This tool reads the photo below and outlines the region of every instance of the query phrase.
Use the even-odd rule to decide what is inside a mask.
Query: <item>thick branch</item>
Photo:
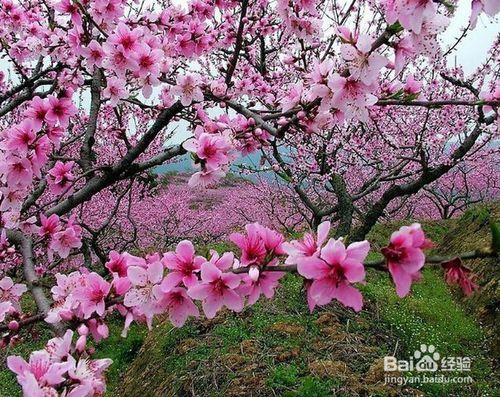
[[[382,215],[389,204],[394,199],[416,193],[425,186],[435,181],[451,169],[455,165],[457,161],[464,157],[474,145],[482,132],[481,128],[478,124],[474,130],[452,154],[450,162],[431,168],[426,169],[417,180],[401,185],[394,185],[384,192],[381,198],[376,202],[366,214],[365,218],[362,224],[355,230],[351,236],[354,241],[363,240],[368,233]]]
[[[240,19],[236,37],[236,40],[234,53],[229,65],[228,68],[225,80],[226,85],[229,86],[238,61],[239,55],[242,48],[243,38],[243,32],[248,4],[248,0],[243,0],[242,2]]]
[[[33,248],[31,239],[20,232],[19,231],[7,230],[7,236],[8,240],[19,248],[23,258],[23,268],[24,278],[31,292],[40,313],[45,316],[50,308],[51,302],[44,293],[43,289],[39,284],[39,279],[35,271],[35,264],[33,256]],[[61,336],[64,330],[61,324],[53,324],[52,327],[55,333]]]
[[[139,165],[132,164],[148,147],[165,126],[172,120],[183,107],[178,101],[176,103],[161,113],[153,125],[144,135],[135,146],[131,148],[119,162],[108,170],[102,175],[93,177],[79,190],[47,211],[47,215],[55,214],[60,215],[67,213],[72,209],[86,201],[90,200],[93,195],[110,186],[114,183],[124,178],[132,175],[144,169]],[[164,161],[185,153],[184,149],[178,145],[166,150],[163,154],[162,158]]]
[[[86,172],[92,168],[92,159],[93,155],[92,150],[95,140],[95,134],[97,127],[98,116],[101,104],[101,91],[102,73],[99,68],[95,68],[93,75],[91,86],[91,101],[89,118],[80,152],[80,163],[82,166],[84,172]],[[94,175],[89,174],[87,178],[89,179]]]

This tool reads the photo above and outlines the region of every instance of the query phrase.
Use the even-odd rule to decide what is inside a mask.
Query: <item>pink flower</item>
[[[4,321],[7,315],[8,314],[16,312],[16,311],[11,302],[9,301],[4,301],[6,302],[0,301],[0,323]]]
[[[87,61],[87,65],[92,69],[95,67],[102,67],[102,65],[105,55],[104,51],[101,46],[96,40],[91,40],[87,47],[82,48],[82,53],[85,57]]]
[[[53,193],[57,195],[62,193],[66,191],[69,187],[74,179],[74,176],[71,171],[74,165],[74,161],[71,161],[64,163],[60,161],[57,161],[54,167],[50,169],[48,173],[51,177],[49,181],[50,186]]]
[[[385,57],[375,52],[371,52],[371,48],[373,40],[370,36],[361,34],[355,44],[341,44],[341,52],[342,56],[347,62],[349,69],[349,71],[353,79],[359,80],[365,84],[369,85],[375,82],[377,79],[380,69],[386,65],[388,61]]]
[[[34,130],[39,131],[43,123],[47,121],[46,116],[50,109],[50,106],[48,100],[44,100],[37,96],[36,96],[31,100],[29,108],[25,111],[25,116],[30,119],[33,124]]]
[[[76,26],[80,27],[82,24],[82,19],[77,5],[73,4],[71,0],[62,0],[55,4],[54,9],[62,13],[66,13],[71,15],[71,20]]]
[[[143,78],[147,77],[149,75],[155,77],[159,75],[160,69],[161,61],[164,55],[162,49],[152,49],[148,46],[144,44],[137,53],[138,70],[135,72],[138,77]]]
[[[283,235],[276,231],[256,223],[257,230],[264,244],[264,246],[269,256],[280,255],[284,255],[285,253],[283,246],[285,239]]]
[[[177,84],[176,86],[172,87],[171,91],[173,95],[176,95],[180,97],[180,100],[183,106],[189,106],[192,102],[197,101],[202,101],[204,97],[202,91],[200,87],[200,78],[198,74],[188,74],[186,75],[178,75],[176,80]]]
[[[71,345],[73,334],[73,330],[67,330],[63,336],[50,339],[47,343],[45,349],[50,356],[51,361],[56,362],[66,361],[70,354],[71,349]]]
[[[142,258],[137,257],[125,252],[121,254],[115,251],[111,251],[109,255],[109,261],[104,265],[110,272],[115,273],[120,277],[127,277],[127,270],[129,266],[135,266],[146,267],[146,261]]]
[[[413,75],[409,75],[404,86],[404,92],[409,95],[413,95],[416,98],[421,90],[422,86],[422,83],[414,79]]]
[[[211,250],[210,253],[211,253],[211,257],[209,261],[209,262],[213,264],[218,268],[223,271],[230,269],[233,265],[235,261],[234,257],[234,253],[230,252],[225,252],[221,257],[216,250]]]
[[[17,185],[19,187],[25,187],[31,184],[33,176],[33,170],[31,162],[26,158],[21,158],[12,155],[8,155],[5,160],[2,161],[3,164],[0,163],[0,170],[5,169],[4,173],[6,176],[7,182],[9,186],[13,187]]]
[[[90,332],[91,332],[93,339],[97,342],[108,337],[109,335],[109,329],[102,319],[91,318],[87,322],[88,327]]]
[[[406,29],[410,30],[417,35],[421,33],[422,24],[427,20],[431,20],[435,17],[437,8],[436,4],[431,0],[386,0],[386,19],[388,23],[392,25],[397,21]]]
[[[127,275],[133,287],[125,294],[124,301],[124,305],[128,307],[136,307],[146,318],[148,327],[151,328],[154,314],[158,312],[155,306],[158,301],[158,293],[156,290],[161,282],[163,277],[163,264],[159,261],[155,261],[148,264],[147,268],[136,266],[130,266],[127,270]]]
[[[308,307],[311,313],[313,312],[317,304],[311,293],[311,288],[310,288],[313,282],[310,280],[304,279],[304,287],[306,291],[306,294]]]
[[[9,356],[7,359],[7,367],[17,375],[17,379],[23,388],[23,391],[26,387],[30,390],[37,386],[40,388],[48,387],[57,385],[61,383],[66,379],[62,376],[67,372],[69,366],[68,363],[53,362],[49,353],[45,351],[36,351],[30,354],[29,362],[27,362],[19,356]],[[32,396],[37,394],[24,394],[27,396]]]
[[[381,250],[386,259],[390,273],[396,286],[397,295],[404,298],[410,291],[412,281],[421,277],[420,270],[423,266],[425,262],[425,256],[422,249],[430,247],[430,241],[426,239],[424,233],[421,228],[420,224],[415,223],[410,226],[404,226],[390,236],[390,245]]]
[[[285,239],[281,234],[257,223],[245,225],[246,235],[235,233],[231,234],[229,238],[234,243],[242,250],[241,261],[241,266],[256,265],[270,265],[276,262],[274,256],[286,254],[283,247]]]
[[[281,102],[282,111],[285,112],[293,108],[299,104],[301,100],[303,92],[303,85],[302,81],[292,85]]]
[[[39,230],[39,235],[42,236],[51,236],[56,232],[60,230],[61,226],[60,221],[58,215],[54,214],[51,215],[47,218],[44,214],[40,214],[40,220],[41,226]]]
[[[273,298],[275,291],[279,284],[279,280],[286,274],[284,272],[270,271],[264,271],[259,273],[256,279],[253,278],[249,275],[244,275],[242,279],[243,283],[240,287],[238,291],[242,296],[248,296],[248,305],[253,305],[259,298],[263,294],[269,299]]]
[[[79,394],[74,393],[74,397],[81,396],[103,396],[106,389],[104,374],[104,372],[112,363],[112,359],[101,359],[93,360],[86,358],[80,358],[77,364],[71,356],[71,366],[68,370],[68,374],[70,378],[80,383],[80,391],[83,394],[77,393]]]
[[[142,35],[142,30],[138,28],[131,30],[125,23],[121,22],[117,26],[115,31],[107,40],[107,44],[117,47],[121,50],[123,50],[127,53],[134,53],[140,50],[140,43],[139,39]]]
[[[234,243],[240,248],[242,252],[240,261],[242,266],[247,266],[253,264],[262,264],[267,253],[264,242],[259,233],[257,224],[250,224],[245,226],[246,234],[236,233],[231,234],[229,238]]]
[[[330,239],[323,249],[322,248],[319,256],[303,257],[298,259],[297,269],[300,275],[313,280],[309,292],[315,304],[322,305],[328,304],[332,299],[336,299],[346,306],[350,307],[357,311],[361,310],[362,306],[362,296],[360,292],[350,284],[363,281],[365,276],[365,272],[363,263],[368,253],[370,246],[366,240],[361,242],[352,243],[346,248],[340,239],[338,240]]]
[[[67,258],[72,248],[79,248],[82,246],[81,235],[81,227],[77,225],[68,224],[67,228],[63,230],[56,232],[53,236],[49,245],[49,249],[55,252],[62,258]]]
[[[225,136],[217,134],[200,133],[202,134],[196,138],[192,138],[184,142],[183,145],[184,149],[195,154],[201,163],[203,169],[215,169],[219,167],[219,165],[225,164],[229,162],[228,154],[232,147]]]
[[[101,276],[94,272],[85,275],[85,284],[75,289],[73,293],[73,299],[80,304],[80,309],[82,312],[85,319],[88,319],[94,312],[101,316],[105,313],[105,300],[109,293],[111,286],[111,284],[104,280]]]
[[[414,55],[415,51],[413,47],[413,42],[410,36],[406,36],[402,38],[402,39],[395,43],[394,47],[395,51],[395,70],[397,74],[402,70],[405,65],[406,59]]]
[[[198,186],[204,188],[213,184],[218,181],[225,176],[225,172],[219,169],[205,169],[200,171],[193,174],[190,178],[187,184],[191,187],[196,187]]]
[[[330,58],[320,63],[314,62],[312,70],[307,76],[311,83],[311,87],[310,92],[311,99],[327,97],[331,92],[327,85],[327,78],[330,73],[334,67],[333,61]]]
[[[19,301],[21,297],[27,290],[27,286],[23,284],[14,284],[13,280],[9,277],[5,277],[0,280],[0,302],[9,302],[13,306],[15,310],[19,312],[21,309],[19,305]]]
[[[182,327],[185,323],[189,316],[199,317],[199,310],[187,294],[184,288],[177,287],[166,291],[161,290],[160,294],[157,290],[158,298],[161,299],[159,304],[164,310],[168,311],[171,323],[176,327]]]
[[[62,301],[72,294],[77,287],[85,284],[85,276],[80,273],[81,272],[76,271],[67,275],[59,273],[56,273],[56,285],[51,288],[52,296],[55,301]]]
[[[441,263],[441,265],[445,271],[445,281],[450,285],[458,285],[462,290],[466,296],[471,294],[480,287],[474,283],[474,277],[471,273],[471,270],[463,265],[460,258],[456,258],[449,261]]]
[[[116,77],[112,77],[107,79],[107,85],[103,92],[103,97],[110,99],[110,106],[116,106],[119,101],[120,100],[128,97],[129,93],[126,87],[125,81],[122,79]]]
[[[162,282],[162,288],[164,292],[179,285],[181,282],[188,288],[196,284],[198,280],[197,274],[200,270],[203,263],[207,260],[200,256],[195,256],[195,250],[193,244],[187,240],[183,240],[177,244],[175,252],[168,252],[164,254],[162,261],[170,271]]]
[[[377,97],[371,94],[373,88],[350,76],[346,77],[341,76],[335,72],[328,80],[328,87],[332,90],[333,94],[331,101],[331,106],[339,109],[350,119],[357,117],[361,120],[368,120],[368,114],[367,107],[377,103]]]
[[[77,109],[69,98],[58,98],[52,95],[48,97],[49,109],[45,117],[48,122],[53,125],[57,123],[64,128],[68,126],[70,117],[74,116],[77,112]]]
[[[483,100],[489,101],[500,100],[500,83],[496,83],[491,92],[487,89],[483,90],[479,93],[479,98]],[[484,105],[482,110],[486,113],[488,113],[493,111],[493,107],[489,105]]]
[[[34,142],[33,146],[33,150],[30,158],[32,165],[33,172],[37,177],[41,178],[41,171],[42,167],[46,164],[53,147],[48,136],[45,135],[40,137]]]
[[[311,233],[305,233],[305,234],[301,241],[293,240],[290,243],[286,242],[283,245],[285,252],[289,255],[285,262],[287,264],[297,264],[297,259],[303,257],[318,256],[323,244],[328,237],[331,225],[329,221],[325,221],[318,226],[316,239]]]
[[[213,264],[208,261],[201,266],[201,280],[200,284],[193,286],[188,289],[188,295],[194,299],[202,300],[202,306],[206,317],[210,319],[214,317],[219,310],[224,306],[236,312],[243,310],[243,303],[242,299],[235,290],[240,285],[241,279],[237,274],[229,273],[224,273]]]
[[[6,149],[13,151],[15,151],[21,155],[26,155],[31,146],[35,141],[36,135],[33,124],[30,119],[25,120],[18,126],[13,127],[8,133],[6,141]]]
[[[21,209],[22,203],[25,198],[25,189],[16,189],[12,190],[7,187],[2,187],[4,188],[0,188],[0,196],[2,199],[0,206],[0,211],[7,211],[11,209],[17,211]]]
[[[138,68],[138,64],[136,58],[136,54],[132,51],[126,50],[121,46],[116,46],[107,42],[103,43],[103,47],[107,55],[103,63],[103,67],[109,70],[113,70],[116,74],[118,76],[125,78],[127,70],[132,71],[136,71]]]

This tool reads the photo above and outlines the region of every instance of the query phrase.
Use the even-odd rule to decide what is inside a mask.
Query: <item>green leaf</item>
[[[388,31],[392,34],[396,34],[403,30],[403,28],[399,22],[400,21],[398,21],[393,24],[387,27],[387,31]]]
[[[493,220],[490,224],[491,231],[492,235],[492,250],[497,253],[500,252],[500,223],[498,222],[493,222]]]

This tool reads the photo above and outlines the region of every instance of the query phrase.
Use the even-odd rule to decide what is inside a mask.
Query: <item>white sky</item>
[[[466,37],[460,43],[456,51],[449,55],[448,62],[448,66],[453,66],[456,58],[457,65],[462,65],[466,74],[473,72],[484,60],[487,53],[493,44],[497,35],[500,34],[500,24],[498,18],[491,18],[482,13],[478,19],[476,27],[474,30],[468,32]],[[453,45],[462,32],[462,29],[467,26],[470,14],[470,0],[460,0],[455,15],[447,29],[442,36],[445,49],[449,46]]]

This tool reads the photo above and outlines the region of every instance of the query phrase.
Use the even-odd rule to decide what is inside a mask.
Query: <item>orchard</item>
[[[370,283],[365,269],[380,271],[392,279],[395,294],[403,300],[421,278],[423,266],[441,267],[446,283],[459,286],[467,296],[479,288],[466,262],[470,259],[499,256],[500,228],[493,223],[491,243],[448,256],[425,255],[432,244],[420,224],[411,222],[395,231],[380,252],[383,259],[370,259],[369,233],[378,222],[423,217],[450,218],[477,202],[498,199],[498,109],[500,102],[498,37],[471,74],[449,59],[479,23],[493,23],[500,8],[499,0],[471,0],[469,21],[453,43],[445,45],[440,37],[455,17],[456,3],[444,0],[347,0],[343,2],[315,0],[196,0],[181,2],[161,0],[0,0],[0,343],[2,350],[21,342],[19,333],[38,322],[54,332],[44,348],[27,357],[9,355],[6,365],[14,372],[25,396],[91,397],[104,395],[110,359],[93,357],[94,345],[109,336],[108,318],[118,315],[123,318],[123,338],[133,322],[151,328],[161,316],[180,328],[193,317],[213,318],[225,310],[240,313],[261,299],[272,299],[286,272],[303,279],[303,292],[310,310],[336,302],[359,313],[365,303],[358,284]],[[179,184],[164,186],[160,169],[188,157],[195,170]],[[202,254],[201,244],[226,241],[231,250]],[[239,183],[216,190],[234,173],[260,182]],[[24,314],[21,300],[35,301],[36,311]],[[250,156],[259,156],[258,164],[240,162]]]

